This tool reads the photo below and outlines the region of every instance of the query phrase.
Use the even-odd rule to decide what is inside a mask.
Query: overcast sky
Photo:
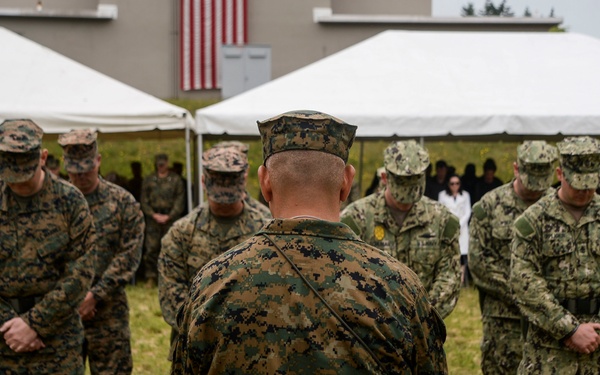
[[[527,6],[533,16],[548,16],[554,7],[554,16],[563,18],[563,22],[562,26],[567,28],[569,32],[576,32],[593,36],[600,39],[600,0],[507,0],[505,4],[509,6],[516,16],[522,16]],[[476,11],[482,10],[486,0],[432,0],[432,10],[433,16],[460,16],[462,8],[470,2],[474,5]],[[499,5],[502,0],[491,0],[495,5]]]

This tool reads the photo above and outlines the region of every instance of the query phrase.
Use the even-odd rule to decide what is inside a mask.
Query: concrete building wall
[[[41,16],[33,13],[38,0],[0,0],[0,25],[118,80],[160,98],[220,98],[220,90],[179,91],[179,51],[178,0],[42,0],[44,12],[57,11],[58,16]],[[481,22],[482,17],[440,20],[430,18],[431,2],[421,0],[375,0],[375,2],[360,0],[248,0],[248,44],[271,46],[273,79],[323,58],[388,29],[407,30],[547,31],[549,23],[538,23],[516,19],[512,22]],[[117,5],[118,13],[116,19],[87,17],[73,18],[65,12],[92,11],[99,4]],[[15,7],[28,9],[29,15],[16,16],[6,10]],[[315,8],[325,13],[330,12],[330,17],[315,19]],[[385,20],[376,16],[381,14],[393,16]],[[348,13],[355,18],[344,18]]]
[[[105,74],[139,89],[161,98],[177,97],[178,91],[177,67],[178,55],[178,39],[176,1],[152,0],[114,0],[103,4],[117,4],[118,16],[116,20],[57,17],[9,17],[0,15],[0,25]],[[67,9],[69,0],[58,2],[56,8],[51,7],[51,0],[43,0],[44,11],[56,9]],[[7,0],[0,0],[0,7],[8,7]],[[38,1],[27,1],[33,7]],[[89,3],[91,0],[75,0]]]
[[[389,15],[393,14],[398,15],[414,15],[431,16],[432,12],[432,6],[431,1],[417,0],[331,0],[331,7],[334,14],[366,14],[374,15],[378,14]]]

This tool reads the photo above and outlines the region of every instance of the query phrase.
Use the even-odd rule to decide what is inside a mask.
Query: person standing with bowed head
[[[360,240],[349,227],[339,221],[340,202],[345,200],[350,192],[355,171],[347,162],[349,149],[353,142],[356,127],[324,113],[304,110],[290,112],[259,122],[264,161],[258,172],[261,189],[274,217],[254,236],[214,259],[201,269],[193,281],[188,300],[178,314],[179,337],[171,374],[219,374],[224,373],[281,374],[403,374],[410,373],[447,374],[447,367],[443,344],[445,340],[445,325],[427,298],[427,293],[414,273],[394,258]]]

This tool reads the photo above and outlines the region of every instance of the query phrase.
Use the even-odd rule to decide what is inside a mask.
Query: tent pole
[[[359,178],[358,183],[360,195],[361,199],[362,197],[362,182],[363,170],[364,144],[364,140],[361,139],[360,146],[359,165]]]
[[[186,214],[193,208],[192,195],[192,182],[191,177],[192,179],[191,164],[191,149],[190,144],[191,140],[190,133],[190,128],[186,123],[185,134],[186,161],[186,173],[187,179],[186,183],[187,185],[186,187],[188,207],[188,211]]]
[[[198,203],[200,206],[203,202],[203,188],[201,178],[203,174],[202,164],[203,144],[203,139],[202,134],[197,134],[197,156],[198,174],[197,178],[198,178],[197,184],[198,188]]]

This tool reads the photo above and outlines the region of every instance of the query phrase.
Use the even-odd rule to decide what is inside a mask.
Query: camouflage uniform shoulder
[[[417,205],[422,205],[424,208],[428,217],[436,218],[434,217],[440,218],[440,225],[444,226],[442,237],[448,240],[451,240],[459,235],[460,229],[460,222],[457,216],[452,213],[444,204],[424,196],[423,196]]]
[[[437,201],[425,196],[423,196],[415,205],[420,206],[420,210],[425,211],[427,215],[431,215],[433,217],[452,215],[451,211],[443,204]]]
[[[350,227],[354,233],[360,235],[362,232],[360,224],[368,220],[367,217],[373,217],[377,213],[379,204],[378,203],[383,197],[383,192],[379,192],[365,197],[351,203],[345,208],[342,211],[340,215],[340,221]]]
[[[52,190],[57,194],[61,196],[72,196],[77,199],[81,199],[85,200],[84,196],[79,189],[66,180],[59,178],[55,176],[50,172],[46,172],[49,177],[50,184],[52,185]]]
[[[483,195],[479,201],[484,209],[489,210],[496,206],[500,202],[504,201],[506,196],[513,194],[513,186],[514,178],[511,181],[496,188],[490,191]]]
[[[246,208],[247,207],[251,207],[257,210],[262,213],[262,215],[266,218],[270,218],[273,216],[272,215],[269,208],[256,199],[248,195],[246,199],[244,200]]]
[[[554,195],[546,195],[525,210],[521,215],[517,217],[514,223],[515,234],[519,237],[527,239],[534,237],[538,233],[539,229],[540,216],[543,216],[552,204],[554,199],[555,200],[559,199]]]
[[[184,216],[180,218],[174,222],[173,227],[184,227],[190,225],[195,226],[199,220],[207,221],[209,217],[209,211],[208,202],[206,201],[201,204],[197,206]]]
[[[250,220],[259,221],[263,222],[264,223],[271,219],[272,217],[270,211],[265,211],[259,207],[254,206],[249,204],[245,205],[244,204],[244,209],[245,213],[249,216]],[[265,206],[261,204],[263,207]]]
[[[512,184],[514,179],[509,182],[488,192],[477,202],[472,206],[472,216],[477,220],[484,220],[489,217],[496,207],[507,202],[507,197],[514,195]]]
[[[484,207],[484,206],[480,200],[473,205],[472,210],[472,217],[476,218],[476,219],[481,221],[487,218],[487,212]]]
[[[122,187],[114,183],[105,180],[101,178],[101,183],[103,183],[107,193],[108,194],[113,197],[120,201],[124,201],[134,203],[138,203],[133,196],[129,191]]]

